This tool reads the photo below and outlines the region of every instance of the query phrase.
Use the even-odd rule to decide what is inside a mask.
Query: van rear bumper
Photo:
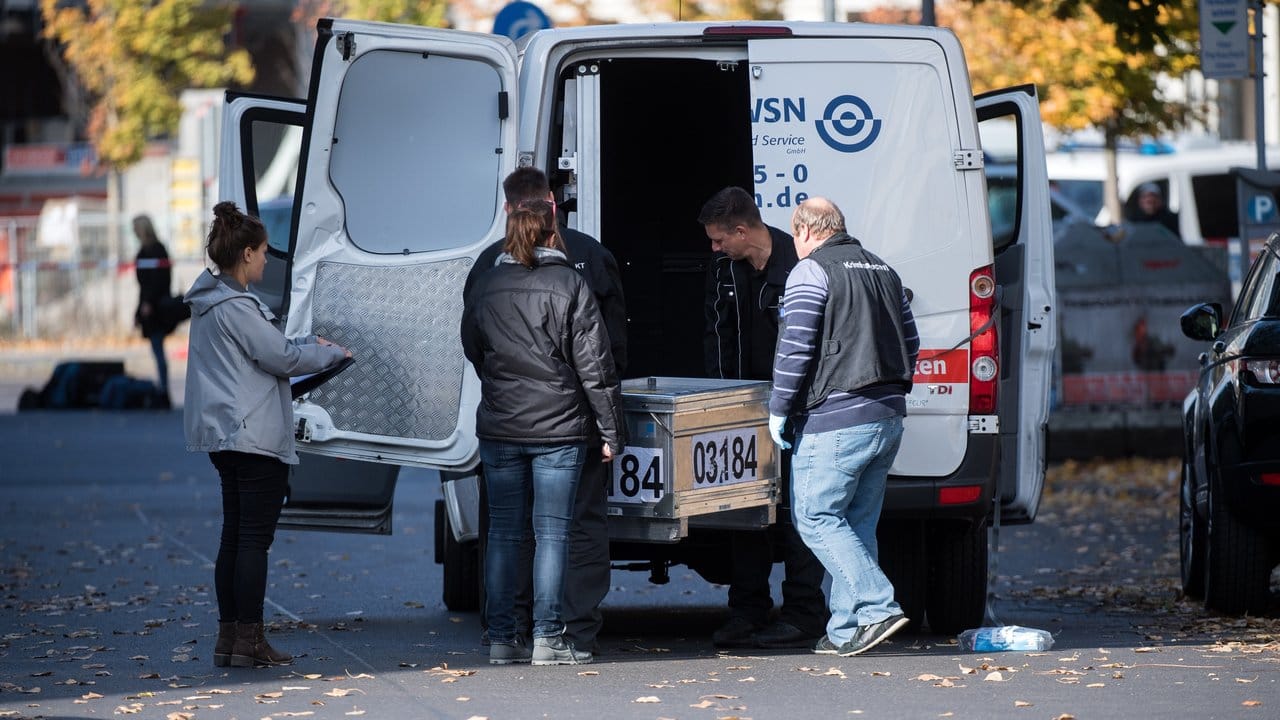
[[[960,465],[952,474],[940,477],[889,476],[881,517],[897,519],[964,519],[974,521],[985,521],[990,514],[1000,468],[1000,436],[996,434],[969,434],[967,450]],[[980,485],[981,490],[976,499],[969,503],[943,505],[938,497],[942,488]]]

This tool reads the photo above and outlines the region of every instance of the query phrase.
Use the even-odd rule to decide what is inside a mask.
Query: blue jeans
[[[888,473],[900,445],[903,428],[901,417],[893,417],[829,432],[797,434],[793,453],[792,512],[798,533],[832,577],[829,605],[831,613],[826,632],[831,642],[840,645],[850,640],[859,625],[874,624],[900,612],[892,585],[878,565],[876,530],[884,498]]]
[[[481,439],[479,449],[484,468],[489,510],[489,526],[485,563],[486,615],[491,643],[511,643],[519,632],[515,600],[519,584],[521,547],[532,536],[536,544],[533,566],[533,637],[553,637],[563,633],[562,603],[569,534],[576,493],[587,447],[585,443],[558,445],[525,445]]]
[[[167,393],[169,388],[167,364],[164,347],[165,335],[157,333],[149,337],[150,342],[157,366],[158,386]]]

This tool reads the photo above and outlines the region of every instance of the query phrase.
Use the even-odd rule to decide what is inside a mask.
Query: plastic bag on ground
[[[963,631],[957,638],[960,647],[968,651],[981,652],[1016,651],[1042,651],[1051,649],[1054,643],[1052,635],[1048,631],[1013,625],[1011,626],[985,627]]]

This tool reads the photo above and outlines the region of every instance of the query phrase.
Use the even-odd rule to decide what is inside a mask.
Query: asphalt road
[[[1001,622],[1050,630],[1057,644],[1050,652],[967,653],[946,636],[901,636],[863,656],[848,659],[797,652],[723,654],[712,649],[709,634],[724,618],[725,591],[677,567],[668,586],[650,586],[644,574],[615,570],[599,662],[579,667],[489,666],[475,615],[449,613],[440,602],[441,569],[433,562],[431,509],[438,492],[432,472],[405,472],[398,488],[394,536],[375,537],[281,531],[273,549],[267,612],[274,643],[300,657],[291,667],[253,670],[213,668],[210,654],[217,623],[211,584],[219,521],[217,479],[205,456],[184,453],[178,413],[44,412],[0,416],[0,718],[138,717],[177,720],[216,718],[707,718],[1272,718],[1280,716],[1280,626],[1275,619],[1218,619],[1177,597],[1174,463],[1142,461],[1054,468],[1040,519],[1034,525],[1001,529],[994,613]]]

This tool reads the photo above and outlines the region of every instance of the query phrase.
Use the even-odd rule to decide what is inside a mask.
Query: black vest
[[[858,241],[845,233],[839,233],[829,238],[808,256],[824,270],[828,280],[828,297],[824,314],[822,334],[815,348],[815,362],[804,404],[807,409],[817,406],[833,391],[855,392],[874,385],[893,384],[901,386],[905,392],[910,390],[913,376],[905,343],[902,313],[903,293],[900,277],[883,260],[863,248]]]

